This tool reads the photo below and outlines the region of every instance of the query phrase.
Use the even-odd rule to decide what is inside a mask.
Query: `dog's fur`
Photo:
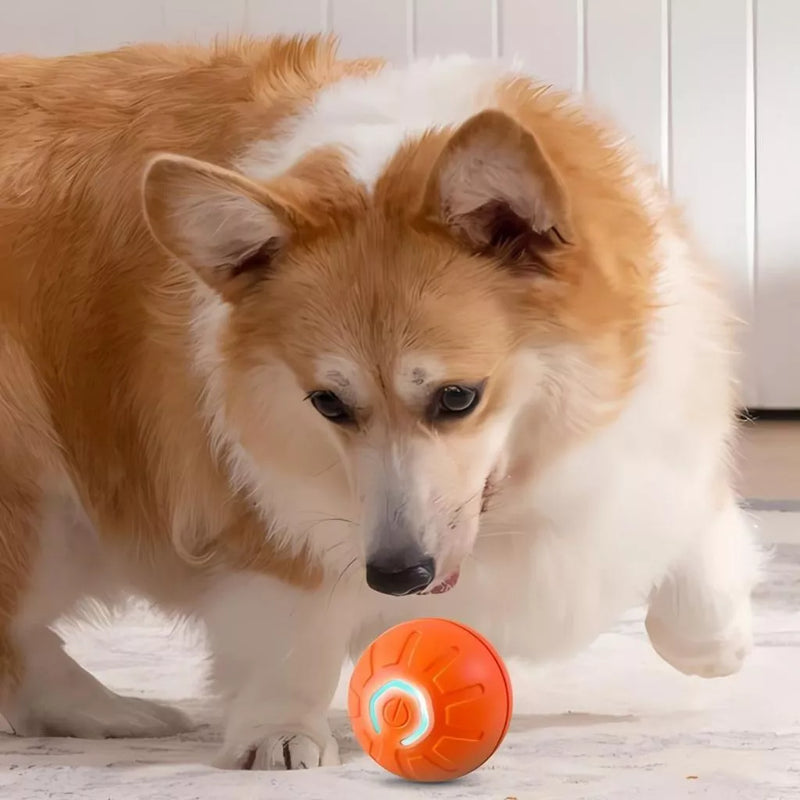
[[[338,760],[325,715],[344,658],[392,622],[419,615],[453,616],[484,630],[505,652],[544,659],[586,644],[628,607],[648,601],[647,630],[659,654],[686,673],[720,676],[737,671],[751,644],[750,598],[759,556],[730,487],[729,460],[735,409],[728,310],[682,222],[653,177],[609,128],[570,99],[498,64],[454,58],[393,70],[374,60],[338,61],[332,41],[312,38],[239,42],[202,48],[144,47],[50,60],[16,57],[0,59],[0,709],[18,733],[96,736],[169,734],[186,724],[175,710],[108,692],[66,655],[48,626],[94,601],[110,605],[130,591],[150,598],[169,612],[199,618],[207,625],[218,686],[229,706],[221,766],[309,766]],[[446,595],[391,597],[366,588],[365,564],[404,565],[415,554],[435,558],[437,589],[461,579]],[[453,383],[482,388],[475,413],[450,419],[435,412],[439,388]],[[305,397],[316,391],[335,392],[353,414],[345,426],[326,420]]]

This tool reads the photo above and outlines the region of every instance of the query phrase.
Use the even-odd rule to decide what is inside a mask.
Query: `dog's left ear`
[[[226,299],[235,300],[244,290],[267,275],[273,261],[288,242],[292,229],[292,210],[271,191],[230,170],[190,158],[168,154],[156,157],[149,165],[145,173],[143,185],[144,213],[154,238],[172,255],[192,268],[202,280]]]
[[[563,183],[534,136],[504,112],[489,109],[470,118],[453,133],[435,162],[426,186],[423,204],[423,216],[442,223],[460,239],[476,250],[495,254],[511,263],[534,268],[542,267],[541,252],[569,244],[573,237],[568,199]]]

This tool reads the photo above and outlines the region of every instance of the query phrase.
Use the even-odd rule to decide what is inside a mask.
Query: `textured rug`
[[[288,773],[225,772],[206,767],[219,741],[219,713],[204,692],[203,644],[196,632],[171,627],[139,606],[109,629],[66,630],[69,651],[110,687],[128,694],[140,694],[178,704],[199,724],[191,734],[164,740],[125,740],[23,739],[0,733],[0,797],[12,800],[206,800],[291,799],[465,798],[535,800],[673,800],[698,797],[708,800],[786,800],[800,797],[800,514],[765,511],[753,515],[766,541],[774,545],[774,556],[766,582],[757,596],[757,649],[740,676],[711,682],[683,677],[658,659],[645,639],[641,612],[633,612],[585,652],[569,662],[537,669],[511,663],[517,714],[504,745],[484,768],[451,785],[413,786],[385,774],[357,749],[343,712],[344,680],[338,694],[334,725],[340,737],[345,764],[338,768]]]

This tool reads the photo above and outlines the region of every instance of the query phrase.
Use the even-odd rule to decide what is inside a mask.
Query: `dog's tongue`
[[[451,573],[438,583],[434,587],[430,589],[430,594],[438,594],[447,592],[455,586],[458,581],[460,573],[459,570],[457,570]]]

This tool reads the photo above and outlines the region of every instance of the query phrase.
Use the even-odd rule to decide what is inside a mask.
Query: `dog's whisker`
[[[354,526],[358,524],[357,522],[346,517],[336,516],[328,516],[328,512],[316,511],[306,511],[307,514],[315,515],[320,517],[322,522],[328,521],[345,522]]]
[[[304,528],[302,531],[304,535],[312,531],[320,525],[328,523],[336,523],[345,524],[352,528],[353,527],[357,527],[357,523],[347,519],[343,518],[330,517],[314,521]]]
[[[339,584],[344,577],[347,572],[355,565],[357,561],[357,557],[353,557],[349,563],[341,570],[333,586],[329,595],[328,602],[329,607],[333,599],[334,594]]]
[[[336,460],[318,472],[309,475],[310,478],[314,478],[319,477],[323,475],[327,472],[334,468],[340,463]]]
[[[331,545],[324,550],[322,554],[327,554],[331,552],[337,548],[349,543],[347,541],[343,540]]]
[[[457,518],[461,513],[463,509],[479,496],[483,491],[483,489],[480,489],[473,494],[459,505],[456,508],[453,513],[453,518]]]
[[[530,531],[516,530],[512,530],[508,531],[488,532],[479,532],[476,538],[479,539],[508,536],[517,536],[530,535]]]

